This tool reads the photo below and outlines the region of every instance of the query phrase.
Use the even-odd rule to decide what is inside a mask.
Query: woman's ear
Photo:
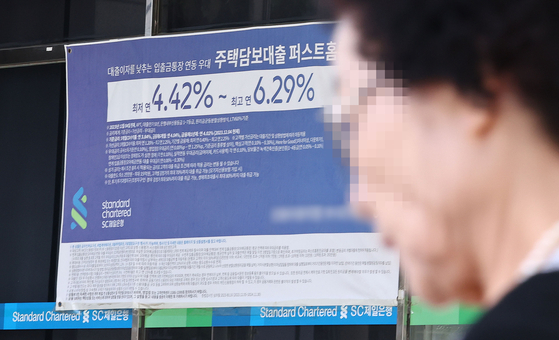
[[[451,84],[443,83],[435,83],[433,84],[425,85],[413,90],[417,98],[423,98],[423,102],[430,103],[426,106],[429,112],[424,111],[424,117],[433,124],[437,125],[441,124],[451,128],[450,130],[463,135],[475,138],[483,137],[493,129],[499,116],[499,105],[495,98],[490,98],[486,99],[475,96],[464,94]]]
[[[501,77],[491,76],[484,79],[484,88],[486,92],[485,97],[475,101],[480,107],[482,114],[486,117],[481,117],[480,121],[474,127],[478,136],[485,136],[493,129],[502,112],[502,108],[501,101],[502,95],[506,89],[505,82]]]

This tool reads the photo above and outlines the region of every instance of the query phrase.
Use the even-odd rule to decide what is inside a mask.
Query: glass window
[[[103,39],[143,35],[145,30],[145,0],[25,0],[18,1],[6,1],[0,13],[0,21],[2,26],[0,30],[0,48],[18,47],[83,40]]]
[[[162,0],[160,14],[160,32],[169,32],[186,31],[196,29],[226,27],[232,27],[245,25],[249,25],[252,17],[253,5],[254,0]]]
[[[428,325],[424,326],[410,326],[410,340],[450,340],[459,339],[463,337],[468,329],[470,325]]]
[[[328,6],[318,0],[162,0],[160,14],[159,31],[163,33],[206,29],[213,28],[228,28],[263,24],[323,19],[328,17]]]
[[[317,0],[270,0],[270,11],[269,18],[271,22],[286,21],[297,21],[318,19],[320,14],[319,8],[319,4]]]
[[[81,40],[104,39],[121,37],[140,36],[144,34],[145,30],[145,16],[146,0],[71,0],[70,3],[68,29],[67,39],[71,41]]]
[[[48,331],[42,330],[20,330],[16,331],[12,330],[0,330],[0,339],[5,340],[45,340],[47,335],[46,335]]]
[[[200,340],[217,340],[222,339],[218,337],[212,336],[212,328],[206,327],[208,328],[175,328],[153,329],[146,329],[146,336],[145,340],[173,340],[177,339]],[[245,339],[249,339],[248,337]]]
[[[58,213],[57,209],[59,190],[57,184],[61,174],[60,157],[64,131],[60,124],[65,109],[64,64],[49,65],[4,69],[0,69],[0,100],[2,107],[0,118],[0,158],[2,162],[0,173],[3,183],[0,192],[0,218],[2,229],[0,240],[0,257],[7,260],[0,262],[0,303],[33,302],[46,302],[54,297],[54,291],[48,291],[55,274],[50,272],[57,255],[52,248],[58,241]]]
[[[64,33],[64,24],[65,4],[65,0],[20,0],[18,1],[3,1],[0,13],[0,48],[5,47],[29,45],[62,41]]]
[[[203,328],[182,328],[146,329],[146,340],[177,340],[181,339],[198,340],[307,340],[394,340],[396,335],[396,326],[390,325],[381,325],[367,326],[273,326],[245,327],[225,327]]]
[[[107,340],[114,340],[131,339],[131,329],[84,329],[82,330],[52,330],[52,340],[100,340],[98,339]]]

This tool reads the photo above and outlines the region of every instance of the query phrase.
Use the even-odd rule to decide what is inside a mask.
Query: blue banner
[[[67,138],[59,274],[57,299],[62,309],[92,308],[101,304],[115,308],[160,307],[234,307],[300,303],[309,305],[360,304],[394,305],[397,292],[398,254],[385,249],[367,224],[355,218],[346,202],[350,174],[333,155],[332,143],[322,119],[323,109],[335,97],[337,45],[332,39],[333,23],[315,23],[71,45],[66,47],[68,98]]]
[[[327,67],[335,57],[331,35],[332,24],[317,24],[146,39],[137,39],[96,44],[75,45],[68,48],[68,129],[62,242],[255,235],[368,232],[370,227],[328,208],[345,206],[347,176],[333,155],[320,117],[322,105],[318,98],[325,93],[324,78],[315,71]],[[316,220],[291,218],[281,220],[281,207],[323,207]],[[240,112],[227,114],[208,115],[207,103],[215,107],[223,101],[221,112]],[[245,84],[248,90],[241,93],[236,90]]]

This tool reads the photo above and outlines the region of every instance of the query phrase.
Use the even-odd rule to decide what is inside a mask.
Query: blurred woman
[[[457,300],[483,304],[491,309],[469,333],[466,339],[559,339],[559,176],[559,1],[548,0],[339,0],[341,22],[336,33],[339,51],[340,96],[334,111],[339,116],[342,154],[347,155],[355,176],[352,199],[361,213],[376,221],[387,244],[398,248],[414,293],[436,304]]]

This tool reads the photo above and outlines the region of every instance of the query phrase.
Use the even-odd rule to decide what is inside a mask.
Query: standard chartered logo
[[[121,228],[125,226],[125,219],[132,216],[131,199],[129,198],[125,200],[120,199],[116,201],[111,201],[105,200],[102,204],[102,228]]]
[[[73,202],[73,207],[71,211],[71,215],[74,221],[71,224],[71,230],[75,229],[79,225],[82,229],[86,229],[87,225],[86,217],[87,219],[87,210],[84,205],[87,201],[87,197],[84,193],[84,188],[82,187],[74,194],[72,202]]]
[[[345,305],[343,305],[342,307],[341,305],[340,319],[347,319],[347,308],[349,308]]]

